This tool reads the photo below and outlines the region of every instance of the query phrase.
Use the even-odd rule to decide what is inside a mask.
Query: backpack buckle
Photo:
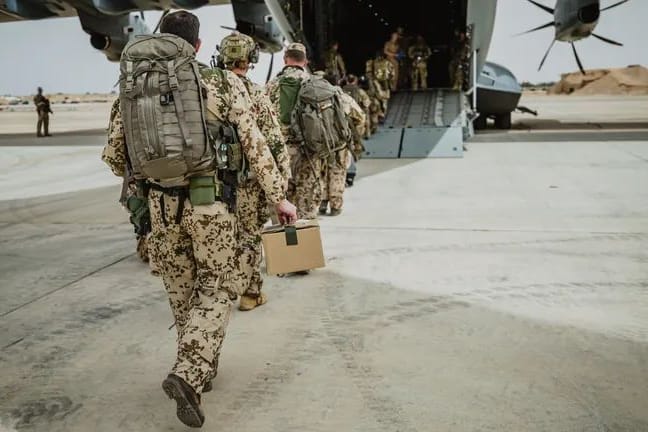
[[[168,94],[164,94],[160,95],[160,104],[164,106],[169,105],[174,102],[174,98],[172,93],[166,93]]]

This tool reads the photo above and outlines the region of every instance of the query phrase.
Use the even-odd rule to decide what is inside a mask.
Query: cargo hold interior
[[[313,53],[311,60],[317,68],[321,68],[323,63],[323,55],[333,41],[338,41],[349,73],[363,74],[366,60],[375,56],[378,51],[382,51],[385,43],[398,27],[403,27],[407,36],[423,35],[432,50],[432,55],[428,65],[429,87],[448,87],[450,83],[448,75],[448,67],[450,60],[450,49],[455,38],[455,31],[464,29],[466,21],[467,0],[404,0],[400,1],[386,0],[302,0],[300,5],[295,5],[294,11],[300,10],[303,17],[303,31]]]

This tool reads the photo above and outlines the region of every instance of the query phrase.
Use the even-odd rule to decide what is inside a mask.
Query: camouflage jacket
[[[285,198],[283,183],[283,179],[265,139],[259,130],[252,109],[252,103],[249,95],[243,83],[232,72],[226,71],[223,80],[220,74],[210,74],[203,77],[203,85],[207,91],[206,114],[208,118],[212,116],[220,121],[232,123],[236,128],[246,157],[252,170],[270,202],[276,204]],[[118,102],[114,102],[108,132],[108,141],[103,151],[102,158],[116,175],[123,176],[126,166],[126,147],[124,129]]]
[[[360,87],[356,84],[349,84],[342,89],[352,97],[365,112],[368,111],[371,104],[370,98],[366,91]]]
[[[432,54],[431,50],[427,45],[423,44],[415,44],[409,48],[408,55],[411,60],[418,61],[427,61]]]
[[[268,146],[284,179],[287,180],[291,178],[290,166],[290,162],[281,126],[276,112],[269,98],[265,92],[263,87],[256,84],[245,76],[239,76],[248,91],[252,101],[252,111],[256,120],[259,129],[265,138]]]
[[[330,49],[325,56],[325,60],[326,72],[330,74],[339,78],[340,77],[346,76],[346,67],[343,59],[340,53],[336,50]]]
[[[49,99],[44,96],[44,95],[39,94],[34,97],[33,101],[36,107],[36,111],[40,113],[41,112],[42,112],[46,113],[51,112],[50,103]]]
[[[366,115],[364,111],[356,101],[348,94],[342,91],[341,92],[341,100],[343,108],[345,114],[349,119],[355,133],[359,136],[363,136],[365,132],[366,119]]]

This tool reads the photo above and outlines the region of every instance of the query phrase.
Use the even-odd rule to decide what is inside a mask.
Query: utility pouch
[[[214,176],[203,176],[201,177],[194,177],[190,178],[189,195],[190,201],[193,206],[208,205],[215,203],[217,194],[216,182]]]
[[[130,213],[130,221],[134,228],[135,235],[146,236],[151,230],[151,222],[147,199],[136,196],[131,196],[126,200],[126,205]]]

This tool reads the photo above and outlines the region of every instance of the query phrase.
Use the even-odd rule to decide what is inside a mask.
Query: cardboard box
[[[278,225],[267,227],[261,232],[267,272],[270,275],[290,273],[324,267],[325,263],[319,227],[317,220],[301,220],[292,226],[284,226]]]

